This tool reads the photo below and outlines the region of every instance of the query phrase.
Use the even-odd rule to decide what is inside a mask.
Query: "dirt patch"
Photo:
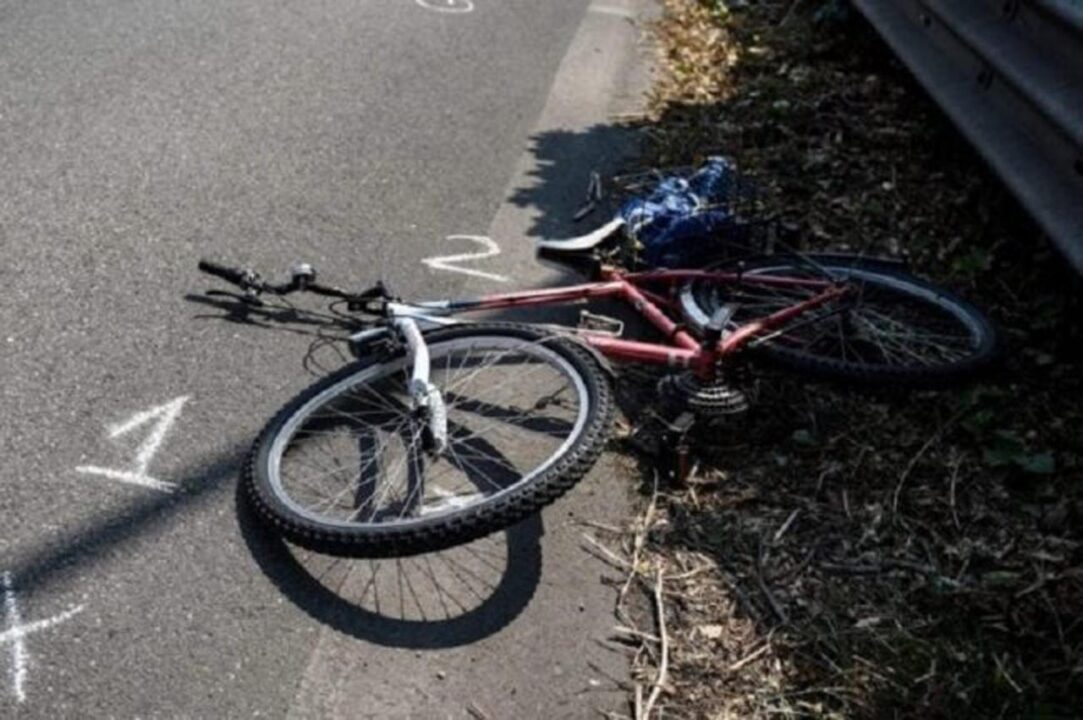
[[[651,469],[643,472],[649,509],[622,541],[599,537],[642,597],[639,614],[629,611],[622,637],[637,649],[638,714],[643,715],[656,685],[652,717],[1070,717],[1083,707],[1083,391],[1079,281],[866,25],[835,2],[728,3],[668,0],[657,27],[661,72],[652,94],[652,117],[638,124],[649,141],[644,167],[682,166],[716,153],[731,156],[756,182],[764,209],[780,214],[796,231],[802,249],[846,250],[905,259],[915,272],[962,293],[993,316],[1003,337],[1003,357],[994,375],[965,390],[874,398],[779,375],[757,373],[758,401],[748,414],[716,431],[687,487],[657,487]]]

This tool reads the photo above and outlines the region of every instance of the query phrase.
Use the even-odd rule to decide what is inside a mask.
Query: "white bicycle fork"
[[[409,317],[394,317],[391,321],[392,326],[406,343],[408,356],[412,371],[408,387],[413,410],[420,410],[428,426],[432,443],[431,451],[438,455],[445,451],[448,443],[447,414],[446,406],[442,393],[430,380],[430,355],[422,333],[416,321]]]
[[[360,345],[392,331],[405,342],[412,375],[407,388],[413,410],[420,410],[427,424],[431,441],[430,451],[438,455],[444,453],[448,446],[447,409],[442,393],[430,380],[430,356],[422,330],[458,324],[459,320],[439,316],[449,311],[444,307],[432,306],[415,306],[392,302],[387,305],[389,320],[388,326],[364,330],[350,337],[352,343]]]

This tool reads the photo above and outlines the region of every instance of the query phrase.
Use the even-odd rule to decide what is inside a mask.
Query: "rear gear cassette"
[[[691,372],[667,375],[658,382],[658,393],[668,401],[682,404],[698,416],[707,418],[727,416],[745,412],[749,407],[748,398],[743,391],[720,379],[713,382],[703,382]]]

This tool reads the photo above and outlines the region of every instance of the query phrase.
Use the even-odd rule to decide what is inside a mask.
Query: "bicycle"
[[[393,297],[381,283],[358,293],[320,284],[311,266],[297,265],[287,283],[269,283],[254,272],[201,260],[199,269],[241,287],[249,297],[307,292],[336,299],[363,327],[347,337],[356,360],[316,382],[283,407],[255,441],[241,474],[247,497],[285,539],[318,552],[358,557],[404,556],[443,549],[504,529],[554,501],[585,475],[598,458],[609,435],[614,415],[612,361],[630,361],[665,367],[662,387],[672,402],[696,416],[719,417],[741,409],[742,399],[725,380],[735,362],[762,361],[812,376],[866,386],[911,389],[942,387],[970,377],[991,361],[996,344],[995,330],[983,314],[964,300],[888,263],[847,256],[773,255],[692,269],[627,272],[603,262],[597,252],[613,228],[577,240],[539,242],[538,256],[591,275],[584,284],[463,299],[409,302]],[[586,312],[581,327],[461,320],[461,313],[574,303],[604,298],[619,298],[660,332],[660,342],[624,339],[620,321]]]

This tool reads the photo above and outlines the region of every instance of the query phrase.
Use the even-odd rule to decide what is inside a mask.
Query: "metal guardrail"
[[[1079,271],[1083,274],[1083,0],[851,0],[905,64]]]

